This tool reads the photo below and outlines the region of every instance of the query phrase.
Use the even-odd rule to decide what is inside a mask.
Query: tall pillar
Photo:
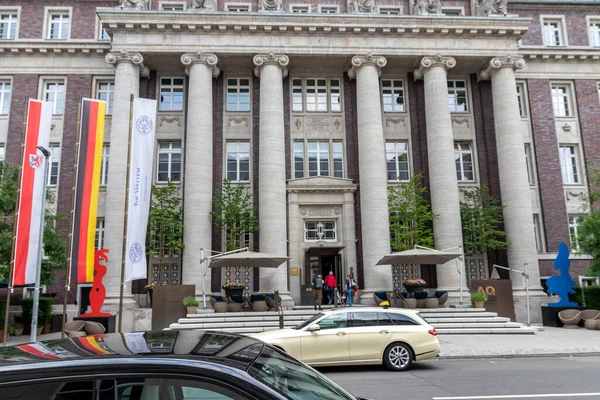
[[[255,69],[254,73],[260,80],[259,146],[259,159],[258,192],[260,208],[259,213],[259,233],[260,251],[269,254],[282,256],[287,254],[286,177],[285,172],[285,151],[283,93],[283,79],[287,74],[289,59],[286,55],[270,53],[254,56]],[[271,292],[277,289],[282,296],[285,308],[294,304],[289,292],[287,263],[276,269],[261,269],[260,274],[260,291]]]
[[[130,120],[131,95],[138,96],[140,75],[148,76],[148,69],[144,66],[142,54],[137,53],[120,52],[107,54],[106,61],[115,67],[115,86],[111,124],[110,147],[111,151],[110,166],[108,170],[108,183],[106,191],[105,230],[113,234],[106,235],[105,245],[110,251],[108,257],[107,273],[103,281],[107,291],[106,295],[105,307],[111,312],[118,310],[120,291],[122,260],[124,220],[125,213],[128,147]],[[136,305],[131,292],[131,286],[129,282],[124,289],[124,307],[123,332],[132,331],[134,322],[132,308]]]
[[[349,72],[350,78],[356,78],[357,86],[357,113],[361,212],[364,278],[365,286],[360,302],[368,303],[372,302],[372,292],[391,289],[391,271],[389,267],[375,265],[379,260],[390,252],[389,221],[385,145],[382,123],[382,115],[379,80],[381,70],[387,63],[386,57],[369,54],[363,55],[357,55],[352,58],[352,67]]]
[[[456,173],[452,125],[448,99],[447,80],[447,70],[453,68],[456,64],[455,58],[438,55],[434,57],[424,57],[414,75],[418,79],[424,78],[427,145],[431,202],[432,210],[436,215],[433,221],[435,248],[440,249],[451,249],[458,252],[458,247],[463,245],[460,210],[459,191]],[[451,297],[458,297],[462,278],[462,288],[466,291],[466,282],[464,265],[460,266],[463,272],[461,275],[457,270],[455,261],[451,261],[437,267],[437,278],[439,290],[448,290]]]
[[[525,61],[520,57],[493,58],[485,69],[480,72],[480,79],[491,79],[492,87],[496,142],[497,146],[499,174],[506,239],[510,244],[507,250],[509,267],[524,272],[527,263],[530,282],[529,283],[534,299],[531,306],[532,316],[541,322],[539,305],[545,297],[542,291],[539,276],[539,267],[537,257],[530,190],[528,182],[521,118],[519,113],[517,92],[514,70],[525,68]],[[512,271],[510,275],[515,294],[517,319],[522,322],[526,320],[525,296],[522,275]]]
[[[220,71],[217,66],[218,60],[217,56],[213,54],[197,53],[186,53],[181,56],[181,62],[187,67],[186,72],[189,76],[187,128],[185,147],[184,220],[184,246],[182,264],[182,282],[196,285],[196,295],[201,296],[203,292],[210,293],[211,285],[211,277],[209,273],[204,274],[200,265],[201,255],[201,249],[205,249],[204,257],[211,256],[210,252],[212,240],[212,222],[210,214],[212,210],[213,182],[213,79],[219,75]],[[208,268],[208,262],[204,262],[204,269]]]

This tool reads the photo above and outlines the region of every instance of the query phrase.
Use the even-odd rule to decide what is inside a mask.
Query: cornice
[[[47,41],[32,41],[28,40],[26,41],[17,40],[13,41],[0,41],[0,54],[9,54],[14,53],[29,54],[33,53],[44,54],[89,54],[104,55],[109,52],[111,46],[111,42],[83,41],[67,41],[63,42]]]
[[[525,60],[529,62],[534,61],[538,62],[542,61],[596,61],[600,59],[600,48],[594,48],[590,47],[580,48],[567,47],[563,48],[532,47],[522,47],[518,49],[518,54],[522,55]]]

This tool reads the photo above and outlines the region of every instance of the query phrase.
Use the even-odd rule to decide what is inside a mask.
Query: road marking
[[[566,397],[579,397],[600,396],[600,392],[595,393],[572,393],[550,394],[541,394],[519,395],[501,395],[479,396],[470,396],[448,397],[433,397],[432,400],[471,400],[494,399],[522,399],[533,398]]]

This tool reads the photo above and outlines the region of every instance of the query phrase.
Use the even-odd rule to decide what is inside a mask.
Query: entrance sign
[[[514,322],[516,321],[512,288],[512,284],[510,279],[504,280],[471,280],[471,289],[472,293],[476,292],[485,294],[489,299],[483,304],[487,312],[496,312],[499,316],[509,318]]]

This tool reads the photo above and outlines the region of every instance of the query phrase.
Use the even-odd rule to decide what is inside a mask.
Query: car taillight
[[[427,332],[433,336],[437,336],[437,333],[435,329],[431,329]]]

